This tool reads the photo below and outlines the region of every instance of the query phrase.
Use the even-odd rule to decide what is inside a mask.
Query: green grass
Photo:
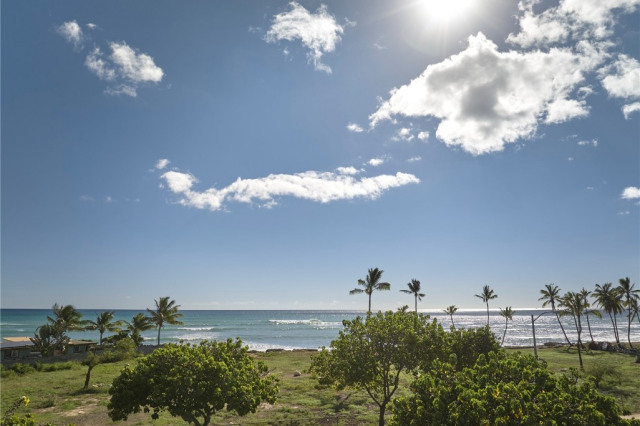
[[[280,379],[280,393],[276,405],[260,407],[256,413],[241,418],[229,412],[220,413],[212,420],[213,424],[230,424],[257,425],[280,424],[291,425],[318,424],[365,425],[377,423],[377,407],[364,391],[319,389],[316,380],[307,373],[313,351],[260,353],[254,356],[266,363],[272,373]],[[113,379],[127,363],[135,363],[134,359],[95,367],[92,373],[90,389],[85,391],[83,387],[86,368],[75,362],[68,370],[30,372],[22,375],[4,371],[1,384],[2,412],[24,394],[32,400],[27,408],[20,408],[19,413],[31,412],[35,415],[38,424],[49,422],[58,425],[73,423],[78,425],[89,424],[112,424],[107,414],[108,390]],[[640,413],[640,364],[636,364],[633,356],[600,352],[588,352],[583,354],[586,374],[592,373],[603,375],[599,385],[600,392],[615,397],[628,412]],[[559,373],[567,372],[570,367],[578,367],[578,358],[575,349],[539,349],[539,357],[547,362],[550,370]],[[151,424],[150,415],[141,413],[129,417],[126,425],[142,425]],[[182,420],[163,413],[155,425],[186,425]],[[397,395],[408,392],[409,377],[404,377],[402,389]],[[532,348],[519,351],[533,354]],[[295,371],[302,373],[295,378]]]

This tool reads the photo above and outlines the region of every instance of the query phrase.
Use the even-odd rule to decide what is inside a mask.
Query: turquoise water
[[[219,340],[238,337],[252,350],[312,348],[328,346],[342,328],[342,320],[352,319],[359,315],[366,315],[363,311],[270,310],[266,311],[252,310],[183,310],[183,325],[166,325],[161,332],[161,343],[182,341],[196,343],[202,340]],[[33,336],[37,327],[45,323],[47,315],[52,314],[50,309],[1,309],[0,314],[0,337]],[[537,316],[544,311],[538,310],[522,309],[516,311],[513,322],[509,323],[505,344],[511,346],[529,346],[533,344],[531,315]],[[554,315],[542,315],[536,322],[537,343],[565,341]],[[486,311],[461,310],[453,316],[457,327],[473,328],[486,325]],[[602,319],[590,317],[593,335],[595,341],[614,341],[610,320],[607,316]],[[491,312],[491,329],[501,338],[504,331],[504,320],[497,312]],[[116,310],[115,319],[130,321],[141,310]],[[99,336],[96,331],[72,332],[71,338],[98,340]],[[439,320],[447,330],[451,324],[450,318],[439,311],[426,312]],[[562,320],[570,339],[576,340],[575,327],[568,317]],[[155,344],[158,330],[152,329],[143,334],[146,344]],[[621,339],[626,342],[626,317],[618,317]],[[637,321],[632,326],[632,341],[640,341],[640,326]],[[98,310],[80,310],[84,319],[95,319]],[[584,323],[583,340],[590,341],[586,323]]]

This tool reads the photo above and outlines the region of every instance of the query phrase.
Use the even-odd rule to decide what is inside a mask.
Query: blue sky
[[[475,295],[488,283],[499,296],[491,306],[537,307],[540,287],[553,282],[564,291],[640,276],[640,0],[482,1],[283,1],[183,2],[157,1],[2,2],[2,307],[49,307],[55,302],[86,308],[144,308],[167,294],[185,309],[366,309],[366,296],[348,296],[370,267],[381,267],[392,291],[373,295],[373,309],[392,309],[414,301],[400,291],[415,277],[427,295],[420,308],[484,308]]]

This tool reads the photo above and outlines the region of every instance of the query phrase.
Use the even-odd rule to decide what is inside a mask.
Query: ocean
[[[202,340],[222,340],[239,337],[251,350],[264,351],[268,349],[314,349],[329,345],[342,328],[342,321],[366,315],[365,311],[289,310],[181,310],[183,325],[166,325],[161,332],[161,343],[182,342],[198,343]],[[0,337],[33,336],[36,328],[46,322],[47,315],[52,315],[51,309],[0,309]],[[546,311],[534,309],[515,309],[514,321],[509,323],[505,342],[506,346],[533,346],[531,316],[536,317]],[[554,314],[545,314],[535,320],[536,337],[538,345],[548,342],[563,342],[564,338]],[[473,328],[486,325],[486,310],[459,310],[453,317],[456,327]],[[597,341],[615,341],[610,319],[606,314],[602,319],[590,316],[593,338]],[[490,312],[490,328],[500,339],[503,335],[505,322],[496,309]],[[440,311],[421,311],[439,320],[447,331],[451,325],[450,317]],[[99,335],[97,331],[70,332],[70,337],[74,339],[87,339],[98,341]],[[576,331],[571,318],[567,317],[561,320],[571,341],[576,341]],[[129,320],[141,310],[115,310],[115,320]],[[621,341],[627,341],[627,318],[621,315],[618,319]],[[146,344],[156,344],[157,328],[143,333]],[[632,341],[640,341],[640,326],[637,321],[632,326],[631,335]],[[95,319],[98,310],[81,310],[84,319]],[[591,341],[585,320],[582,338],[584,342]],[[112,334],[106,332],[105,337]]]

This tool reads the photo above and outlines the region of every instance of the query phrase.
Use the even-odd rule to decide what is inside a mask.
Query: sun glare
[[[423,0],[423,5],[425,12],[429,17],[429,18],[435,22],[446,23],[460,19],[466,16],[474,6],[475,0]]]

